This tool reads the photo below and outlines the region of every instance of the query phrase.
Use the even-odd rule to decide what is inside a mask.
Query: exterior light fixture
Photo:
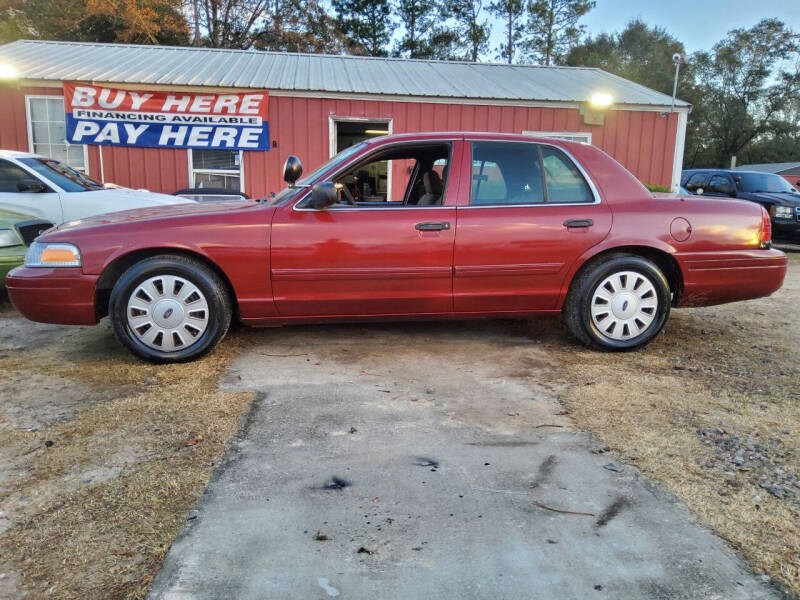
[[[613,98],[611,94],[606,92],[595,92],[590,98],[589,103],[593,109],[597,109],[608,108],[613,102]]]
[[[0,80],[9,80],[17,78],[17,72],[14,66],[10,64],[6,63],[0,63]]]
[[[368,135],[385,135],[389,133],[389,131],[387,130],[371,129],[367,129],[363,132]]]

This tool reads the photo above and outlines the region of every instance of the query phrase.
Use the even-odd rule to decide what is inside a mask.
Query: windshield
[[[304,187],[306,187],[323,173],[334,168],[348,159],[366,146],[367,142],[361,142],[341,151],[328,161],[309,174],[297,181],[294,186],[289,186],[285,188],[275,196],[268,200],[267,204],[273,205],[281,202],[288,198],[293,196]]]
[[[52,159],[38,158],[21,158],[20,162],[34,170],[48,181],[58,186],[67,192],[79,192],[99,190],[104,189],[101,184],[93,180],[86,175],[58,161]]]
[[[782,177],[778,175],[767,173],[744,173],[737,176],[737,182],[740,191],[751,193],[765,192],[772,193],[789,193],[794,191],[794,188]]]

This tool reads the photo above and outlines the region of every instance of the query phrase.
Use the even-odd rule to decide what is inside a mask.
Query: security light
[[[589,101],[590,105],[594,108],[607,108],[613,103],[613,99],[612,95],[606,92],[596,92],[591,96]]]
[[[6,63],[0,63],[0,80],[5,80],[16,79],[17,75],[17,71],[13,65]]]

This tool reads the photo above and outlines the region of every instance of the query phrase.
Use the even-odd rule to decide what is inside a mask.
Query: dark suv
[[[778,175],[764,172],[717,169],[692,169],[682,171],[681,184],[692,194],[701,194],[708,197],[737,198],[756,202],[765,207],[771,216],[774,237],[800,241],[800,193],[785,179]]]

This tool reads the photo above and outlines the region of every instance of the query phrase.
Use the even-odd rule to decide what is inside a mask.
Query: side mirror
[[[338,201],[338,191],[332,182],[322,182],[312,186],[311,199],[311,206],[317,210],[322,210],[334,204]]]
[[[283,170],[283,179],[292,186],[301,176],[303,171],[302,164],[299,158],[294,155],[289,155],[285,162]]]
[[[32,193],[39,193],[47,191],[47,187],[41,182],[35,179],[22,179],[17,184],[17,190],[21,192]]]

